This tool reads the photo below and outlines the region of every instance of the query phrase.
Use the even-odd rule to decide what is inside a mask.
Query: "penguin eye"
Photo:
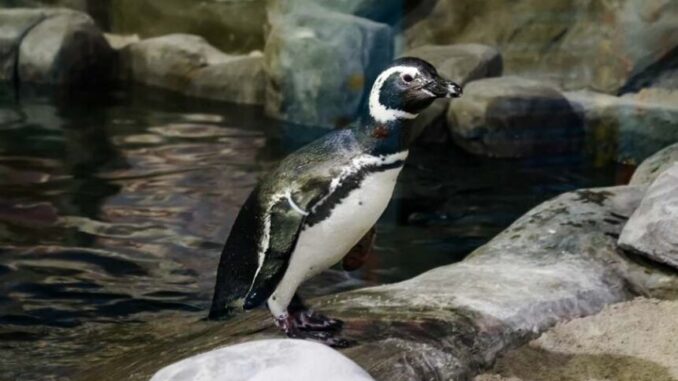
[[[411,82],[414,79],[412,75],[408,74],[403,74],[401,77],[402,80],[407,83]]]

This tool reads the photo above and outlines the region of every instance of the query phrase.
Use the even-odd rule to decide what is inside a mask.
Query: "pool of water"
[[[0,380],[61,380],[105,357],[134,348],[142,340],[161,340],[164,333],[138,331],[139,324],[155,320],[186,322],[202,318],[208,309],[219,252],[241,203],[264,171],[311,135],[308,130],[288,128],[263,117],[262,109],[187,99],[156,90],[133,88],[104,93],[54,93],[48,90],[26,89],[18,96],[9,89],[0,87]],[[306,286],[306,294],[316,295],[354,287],[404,280],[436,266],[459,261],[532,207],[557,194],[577,188],[616,184],[624,174],[616,166],[596,167],[582,155],[524,160],[494,160],[470,156],[450,146],[415,147],[401,176],[394,198],[379,224],[376,251],[363,268],[350,274],[335,270]]]

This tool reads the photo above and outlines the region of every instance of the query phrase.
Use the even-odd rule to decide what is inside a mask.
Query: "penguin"
[[[242,206],[221,254],[209,320],[227,317],[239,310],[247,310],[266,304],[279,328],[289,337],[310,339],[339,347],[348,343],[335,334],[342,328],[342,321],[324,316],[309,309],[296,293],[301,283],[338,263],[358,244],[373,239],[373,227],[389,203],[399,174],[408,156],[410,128],[414,119],[437,98],[454,98],[462,95],[462,88],[457,84],[440,76],[434,66],[420,58],[404,57],[395,60],[378,75],[369,94],[367,112],[354,127],[333,131],[287,156],[259,182]]]

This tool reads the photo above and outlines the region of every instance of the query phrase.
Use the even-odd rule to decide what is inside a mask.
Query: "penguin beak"
[[[463,92],[462,87],[454,82],[443,78],[439,77],[434,80],[428,83],[425,88],[439,98],[456,98],[461,96]]]

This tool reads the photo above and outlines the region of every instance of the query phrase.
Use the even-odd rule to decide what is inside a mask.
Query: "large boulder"
[[[118,0],[110,2],[107,14],[111,32],[121,34],[139,34],[143,39],[176,33],[199,35],[221,50],[230,53],[241,53],[262,49],[265,41],[264,27],[266,23],[266,0],[197,1],[193,0]]]
[[[0,80],[74,86],[99,85],[108,81],[113,73],[114,52],[98,28],[89,16],[82,13],[60,9],[1,9],[0,14]]]
[[[607,307],[597,315],[581,318],[556,326],[528,344],[501,356],[495,365],[492,374],[477,376],[473,381],[505,381],[538,380],[543,381],[582,380],[670,381],[678,379],[678,346],[674,335],[678,330],[678,301],[663,301],[655,299],[638,298],[631,301]]]
[[[447,113],[448,123],[453,139],[463,148],[471,153],[495,157],[522,157],[541,154],[549,154],[569,152],[579,149],[583,135],[581,120],[568,101],[556,88],[540,82],[516,77],[501,77],[473,81],[466,85],[463,96],[452,102]]]
[[[531,0],[504,1],[500,0],[437,0],[431,10],[423,3],[419,18],[405,33],[407,47],[414,47],[426,44],[440,44],[474,42],[497,46],[504,56],[506,74],[555,80],[566,89],[588,88],[607,93],[617,93],[628,81],[639,73],[649,72],[660,75],[652,65],[675,52],[678,42],[678,2],[670,0],[649,1],[639,0],[586,1],[556,0],[551,1]]]
[[[187,95],[244,104],[262,104],[264,96],[264,84],[263,57],[260,52],[248,55],[227,55],[206,42],[202,37],[190,35],[175,34],[145,40],[127,45],[121,51],[121,76],[123,80],[138,82],[183,93]]]
[[[651,156],[642,162],[635,171],[629,183],[630,185],[648,184],[652,183],[659,175],[678,161],[678,142],[665,148]]]
[[[276,16],[272,21],[272,29],[267,41],[265,52],[265,64],[268,77],[266,93],[266,111],[269,116],[296,124],[313,126],[334,127],[343,125],[355,118],[372,83],[379,71],[390,62],[393,56],[393,40],[390,26],[350,15],[327,11],[319,12],[300,12]]]
[[[440,74],[463,86],[468,82],[478,79],[489,77],[496,77],[502,75],[502,58],[498,50],[492,47],[479,44],[457,44],[455,45],[426,45],[405,52],[400,56],[411,56],[421,58],[429,62],[435,66]],[[451,99],[438,99],[428,108],[421,113],[414,122],[411,140],[419,138],[427,127],[435,125],[444,124],[444,117]],[[431,131],[422,138],[428,142],[433,142],[438,137],[444,138],[447,134],[436,131]]]
[[[597,313],[606,305],[627,300],[640,293],[656,297],[675,297],[678,293],[678,278],[675,274],[631,260],[618,250],[616,237],[622,229],[624,218],[632,213],[642,198],[644,187],[621,187],[581,190],[562,195],[533,209],[488,243],[476,250],[464,261],[432,270],[404,282],[357,290],[313,300],[314,308],[345,321],[343,336],[358,341],[356,345],[342,351],[376,379],[393,381],[418,380],[453,380],[466,379],[491,365],[499,353],[522,344],[559,322]],[[138,347],[136,351],[107,361],[103,367],[93,366],[83,379],[121,379],[133,374],[135,379],[143,380],[163,366],[188,356],[230,343],[280,337],[280,331],[274,327],[269,311],[253,311],[224,322],[191,323],[191,331]],[[138,361],[138,351],[156,354],[147,361]]]
[[[636,94],[630,94],[620,97],[586,91],[565,92],[567,98],[582,117],[586,134],[586,143],[587,151],[593,153],[599,163],[615,161],[633,164],[637,164],[659,150],[678,141],[678,104],[665,99],[672,99],[669,94],[647,91]]]
[[[268,380],[289,381],[374,381],[369,375],[355,363],[336,351],[324,345],[302,340],[279,339],[275,340],[264,340],[248,342],[218,349],[190,357],[161,369],[152,377],[150,381],[207,381],[211,380],[228,381],[264,381]]]
[[[678,269],[678,163],[674,163],[671,167],[660,174],[648,189],[642,201],[629,220],[625,225],[619,240],[620,247],[643,255],[651,259],[668,265]]]

